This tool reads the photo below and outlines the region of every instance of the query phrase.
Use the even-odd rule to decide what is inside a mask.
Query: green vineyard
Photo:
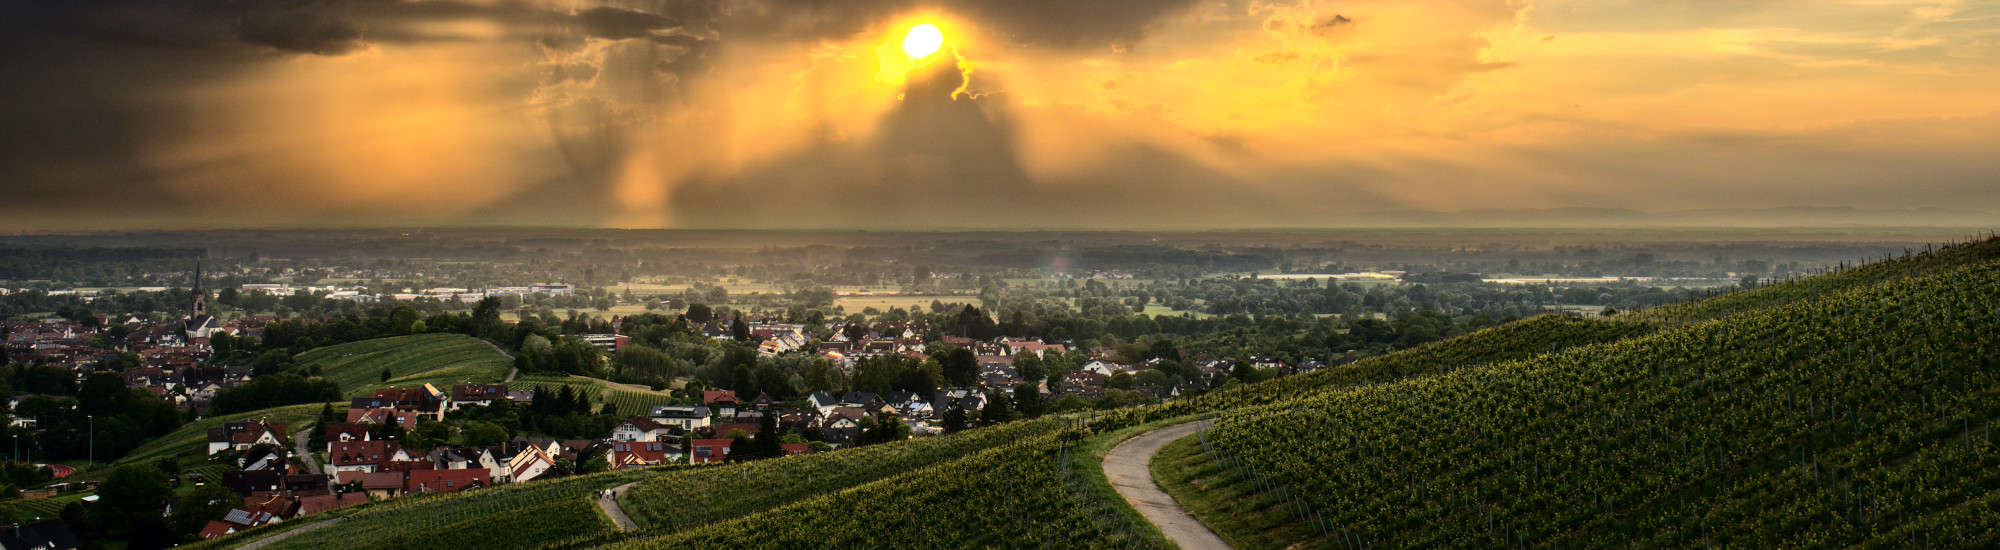
[[[374,389],[389,387],[415,387],[430,383],[447,392],[456,383],[495,383],[503,380],[511,368],[511,358],[483,340],[459,334],[422,334],[359,341],[313,349],[296,357],[303,368],[318,368],[321,376],[336,382],[343,393],[351,397],[369,395]],[[391,379],[384,383],[380,377],[384,369],[391,371]]]
[[[1991,259],[1994,243],[1949,249],[1946,262],[1924,256],[1879,266],[1731,295],[1728,308],[1685,306],[1655,315],[1718,318],[1648,335],[1396,383],[1351,388],[1225,415],[1199,442],[1204,456],[1167,469],[1176,483],[1262,504],[1208,520],[1242,547],[1277,547],[1307,539],[1320,548],[1471,546],[1811,547],[1860,545],[1992,547],[2000,534],[2000,455],[1989,426],[2000,410],[1994,350],[2000,350],[2000,263]]]

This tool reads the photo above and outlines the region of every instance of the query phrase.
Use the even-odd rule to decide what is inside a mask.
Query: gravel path
[[[1211,426],[1213,420],[1203,420],[1165,427],[1139,435],[1122,443],[1106,454],[1103,465],[1107,478],[1117,492],[1154,524],[1178,547],[1188,550],[1230,549],[1227,543],[1190,515],[1156,484],[1151,475],[1149,465],[1156,452],[1169,443]]]
[[[631,487],[639,483],[635,481],[609,489],[598,496],[598,504],[611,519],[620,531],[632,531],[638,527],[622,510],[616,499]]]

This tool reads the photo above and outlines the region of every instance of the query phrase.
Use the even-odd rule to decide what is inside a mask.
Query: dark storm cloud
[[[591,7],[572,13],[518,3],[487,5],[450,1],[412,2],[397,0],[197,0],[169,2],[115,1],[48,2],[15,6],[6,26],[13,32],[36,35],[72,35],[111,44],[148,47],[211,49],[243,48],[318,55],[338,55],[351,52],[371,41],[413,42],[457,39],[421,29],[420,24],[459,20],[482,20],[500,24],[510,36],[558,42],[586,38],[624,39],[657,37],[680,26],[679,20],[662,14],[608,6]]]

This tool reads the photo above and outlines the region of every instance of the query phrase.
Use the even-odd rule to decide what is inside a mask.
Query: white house
[[[710,427],[711,413],[707,407],[686,405],[665,405],[654,407],[651,414],[651,421],[661,425],[678,427],[685,431],[692,431],[698,428]]]
[[[611,440],[624,442],[641,441],[657,441],[673,434],[669,426],[657,423],[648,418],[641,418],[635,417],[622,422],[613,429],[611,436]]]

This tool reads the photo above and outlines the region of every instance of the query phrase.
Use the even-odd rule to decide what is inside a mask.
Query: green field
[[[577,376],[555,376],[539,374],[520,376],[508,385],[511,390],[531,390],[542,387],[568,386],[591,397],[596,404],[613,403],[617,405],[619,413],[625,415],[636,415],[649,414],[653,406],[673,403],[671,396],[665,392],[652,390],[644,386],[616,383],[596,378]]]
[[[416,387],[429,382],[445,392],[456,383],[495,383],[503,380],[512,366],[511,359],[483,340],[461,334],[423,334],[366,340],[312,349],[296,357],[301,366],[321,368],[321,375],[338,383],[344,394],[351,397],[369,395],[374,389],[390,387]],[[385,383],[379,377],[384,368],[391,370],[392,378]]]

